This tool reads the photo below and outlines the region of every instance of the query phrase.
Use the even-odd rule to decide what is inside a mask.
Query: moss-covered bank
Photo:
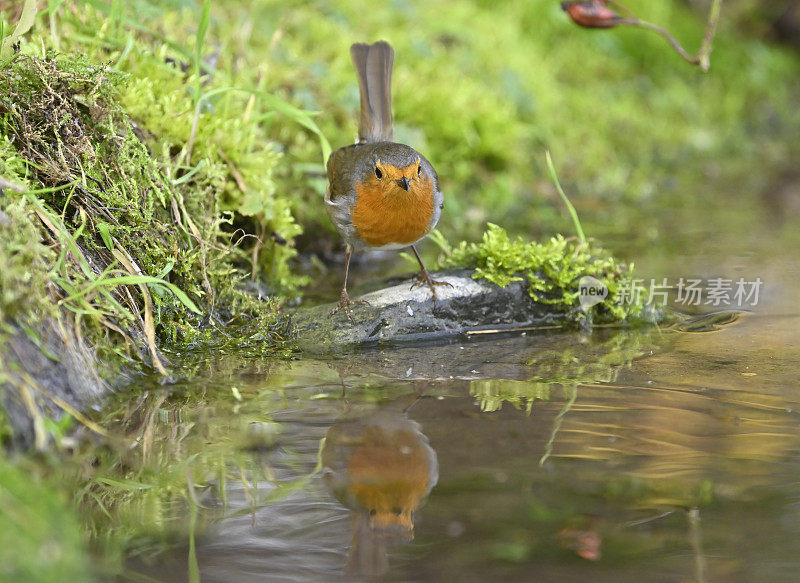
[[[239,282],[244,279],[231,238],[222,227],[234,219],[219,208],[220,182],[230,175],[200,158],[194,168],[188,167],[189,155],[159,162],[146,139],[147,130],[136,125],[119,103],[119,91],[129,79],[105,65],[94,65],[82,58],[53,55],[36,56],[17,53],[0,67],[0,121],[4,190],[0,205],[4,222],[0,258],[3,267],[0,317],[3,339],[0,370],[35,422],[39,402],[62,401],[81,410],[89,404],[82,393],[94,396],[103,389],[98,379],[82,392],[83,378],[60,390],[54,379],[71,377],[70,359],[91,349],[74,371],[91,370],[97,358],[107,379],[142,362],[167,376],[163,347],[186,349],[235,345],[244,349],[273,350],[285,339],[285,328],[272,295],[281,286],[291,287],[285,265],[266,280],[274,292],[261,298],[243,291]],[[38,362],[35,352],[46,354],[45,363]],[[230,160],[220,147],[215,155]],[[41,432],[36,430],[36,444],[43,442]]]

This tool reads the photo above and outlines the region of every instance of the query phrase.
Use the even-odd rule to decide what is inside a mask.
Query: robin
[[[436,300],[435,286],[449,284],[432,280],[414,245],[437,225],[443,206],[443,197],[436,172],[428,160],[413,148],[393,141],[393,125],[391,107],[391,79],[395,53],[388,43],[381,41],[370,45],[358,43],[351,46],[351,55],[359,81],[361,103],[358,142],[335,151],[326,163],[329,186],[325,199],[327,212],[346,244],[345,274],[340,301],[331,314],[343,309],[352,322],[349,306],[361,302],[350,300],[346,287],[351,253],[367,248],[380,249],[397,249],[410,246],[420,265],[421,270],[415,285],[427,284]]]

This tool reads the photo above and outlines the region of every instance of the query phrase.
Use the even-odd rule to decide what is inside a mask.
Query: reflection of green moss
[[[656,330],[631,330],[602,336],[598,339],[589,338],[587,342],[573,343],[558,350],[547,350],[539,352],[526,363],[531,367],[531,378],[541,382],[560,383],[608,383],[614,381],[621,367],[630,365],[633,360],[645,354],[660,339],[660,332]]]
[[[489,412],[499,410],[505,402],[519,409],[524,407],[527,412],[531,412],[534,401],[538,399],[547,401],[550,397],[551,384],[526,381],[520,381],[504,379],[473,380],[470,384],[470,394],[478,398],[481,410]]]
[[[650,310],[645,304],[645,294],[640,294],[630,303],[620,301],[619,289],[626,285],[630,287],[632,268],[619,262],[606,251],[591,244],[557,236],[543,244],[523,241],[521,237],[511,239],[503,228],[490,223],[479,244],[463,242],[452,248],[441,236],[434,237],[444,252],[439,264],[443,267],[470,267],[476,270],[474,277],[486,279],[503,287],[514,281],[525,280],[531,297],[542,303],[552,304],[555,308],[568,311],[575,321],[584,321],[588,314],[594,323],[617,321],[661,319],[660,310]],[[587,312],[580,311],[578,283],[582,276],[593,276],[608,289],[608,297]]]
[[[477,398],[482,410],[487,412],[499,410],[505,402],[530,412],[536,399],[549,401],[554,384],[561,386],[568,396],[573,396],[579,384],[609,383],[614,381],[620,369],[644,354],[657,341],[659,332],[651,330],[631,330],[615,333],[610,336],[590,337],[583,342],[568,341],[562,346],[557,343],[555,348],[541,351],[528,361],[529,371],[527,380],[516,380],[496,379],[471,381],[469,393]]]

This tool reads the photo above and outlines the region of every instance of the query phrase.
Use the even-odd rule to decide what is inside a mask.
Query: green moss
[[[20,149],[6,147],[4,160],[24,160],[30,181],[43,185],[35,194],[11,194],[37,208],[50,224],[47,229],[28,224],[27,242],[41,239],[40,231],[60,246],[62,251],[47,277],[58,288],[62,307],[100,319],[110,316],[122,326],[137,326],[144,304],[139,287],[131,287],[133,298],[112,286],[108,293],[102,281],[139,274],[161,278],[165,285],[150,284],[155,311],[154,323],[163,340],[187,346],[203,342],[219,344],[221,337],[232,342],[232,336],[211,333],[166,284],[177,286],[195,303],[204,307],[212,322],[223,320],[240,325],[253,324],[265,332],[274,331],[278,318],[274,303],[257,301],[236,288],[241,277],[235,267],[236,255],[221,227],[226,220],[216,201],[218,170],[175,178],[176,169],[154,160],[118,102],[118,88],[124,86],[125,77],[104,67],[97,67],[79,58],[17,56],[0,71],[0,131]],[[9,273],[18,286],[28,283],[15,272]],[[11,307],[13,297],[3,303]]]
[[[123,67],[132,77],[121,95],[121,104],[129,115],[150,132],[152,139],[150,146],[159,158],[162,167],[169,167],[179,174],[192,173],[192,188],[207,192],[208,196],[186,199],[192,212],[200,211],[197,206],[201,200],[217,208],[219,212],[237,213],[235,221],[257,231],[256,235],[261,239],[259,258],[253,270],[264,276],[273,293],[292,293],[308,280],[292,273],[290,260],[296,253],[292,246],[275,242],[292,240],[301,230],[292,217],[289,199],[276,193],[274,171],[282,156],[278,147],[268,139],[261,125],[250,118],[265,114],[258,110],[242,117],[242,111],[247,109],[249,95],[226,90],[202,102],[195,126],[195,110],[188,106],[187,81],[178,66],[165,63],[166,51],[162,48],[158,54],[139,55],[137,60],[128,59]],[[255,246],[254,237],[244,240],[243,250],[249,250]],[[206,92],[211,93],[220,88],[213,82]],[[190,153],[186,147],[192,140],[194,127],[193,146]],[[244,251],[239,257],[249,260],[249,255]],[[245,225],[252,219],[256,226]]]
[[[0,328],[11,319],[23,319],[32,324],[38,319],[46,315],[56,315],[55,307],[48,293],[47,286],[50,281],[48,276],[49,266],[55,258],[53,251],[42,242],[40,233],[32,219],[34,215],[30,204],[25,200],[6,195],[0,198],[0,271]]]
[[[552,304],[554,308],[569,312],[576,322],[588,321],[595,323],[651,321],[661,319],[659,306],[647,306],[645,296],[640,294],[629,303],[621,301],[620,289],[632,285],[632,267],[617,261],[610,253],[591,242],[583,243],[575,239],[566,239],[559,235],[544,243],[526,242],[520,237],[511,239],[503,228],[490,223],[480,242],[470,243],[463,241],[453,248],[440,234],[433,237],[443,250],[439,263],[441,267],[469,267],[475,269],[474,278],[483,278],[503,287],[514,281],[525,281],[531,297],[542,303]],[[609,292],[603,301],[593,306],[586,312],[580,309],[578,283],[583,276],[595,277]]]
[[[16,197],[10,188],[6,187],[0,198],[0,387],[7,381],[8,357],[5,347],[13,331],[11,321],[23,327],[29,335],[35,335],[33,329],[42,319],[55,316],[58,312],[51,296],[52,286],[50,267],[56,256],[52,249],[44,243],[37,225],[33,207],[27,200]],[[0,176],[12,184],[19,185],[25,184],[26,165],[17,154],[7,137],[3,136],[0,140]],[[3,418],[0,441],[4,442],[10,433],[4,411]]]
[[[318,166],[328,145],[308,113],[265,91],[262,83],[244,83],[238,65],[232,68],[211,39],[206,47],[196,33],[202,21],[200,12],[168,5],[153,6],[143,1],[115,7],[99,2],[86,2],[81,10],[64,17],[63,24],[70,37],[70,48],[87,53],[94,62],[115,62],[114,69],[129,74],[128,82],[120,88],[119,103],[145,134],[145,140],[166,176],[180,185],[179,189],[192,191],[184,200],[190,214],[208,212],[211,208],[225,214],[227,238],[235,243],[236,262],[264,281],[268,294],[293,296],[309,280],[292,272],[292,259],[296,254],[292,240],[301,230],[292,213],[293,195],[275,179],[285,161],[283,157],[283,144],[270,135],[275,131],[314,136],[312,141]],[[216,19],[225,16],[215,3],[209,36],[217,35]]]
[[[89,1],[50,15],[50,28],[36,27],[22,41],[22,52],[3,64],[0,73],[0,138],[5,146],[0,160],[5,178],[38,192],[37,204],[45,215],[57,218],[56,233],[34,220],[33,229],[55,244],[58,257],[47,282],[62,307],[87,316],[90,342],[109,331],[97,323],[106,320],[117,326],[141,328],[145,300],[138,285],[120,289],[101,283],[132,273],[117,254],[127,255],[136,273],[163,279],[165,284],[147,283],[153,302],[155,328],[160,340],[185,351],[186,347],[241,347],[263,352],[281,341],[284,328],[278,312],[282,296],[294,297],[307,279],[292,270],[293,240],[300,230],[291,213],[291,198],[276,185],[275,172],[282,158],[281,146],[270,137],[270,130],[285,127],[316,136],[318,150],[327,146],[309,115],[257,87],[237,85],[234,73],[204,61],[204,36],[195,38],[193,27],[176,26],[188,13],[138,2],[124,6]],[[182,290],[190,301],[204,309],[200,318],[188,312],[187,303],[168,289],[167,283]],[[255,280],[261,301],[242,291],[247,273]],[[142,18],[159,20],[152,28],[139,25]]]

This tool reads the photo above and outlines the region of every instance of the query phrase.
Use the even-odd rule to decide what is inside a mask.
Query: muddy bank
[[[0,360],[9,364],[4,372],[5,382],[0,385],[0,397],[9,427],[13,444],[24,449],[32,446],[40,450],[45,449],[53,437],[44,424],[47,419],[59,420],[65,412],[80,412],[101,404],[103,398],[110,393],[111,387],[100,378],[95,356],[82,339],[76,336],[73,331],[54,320],[45,320],[31,334],[19,327],[14,327],[13,332],[0,347]]]

